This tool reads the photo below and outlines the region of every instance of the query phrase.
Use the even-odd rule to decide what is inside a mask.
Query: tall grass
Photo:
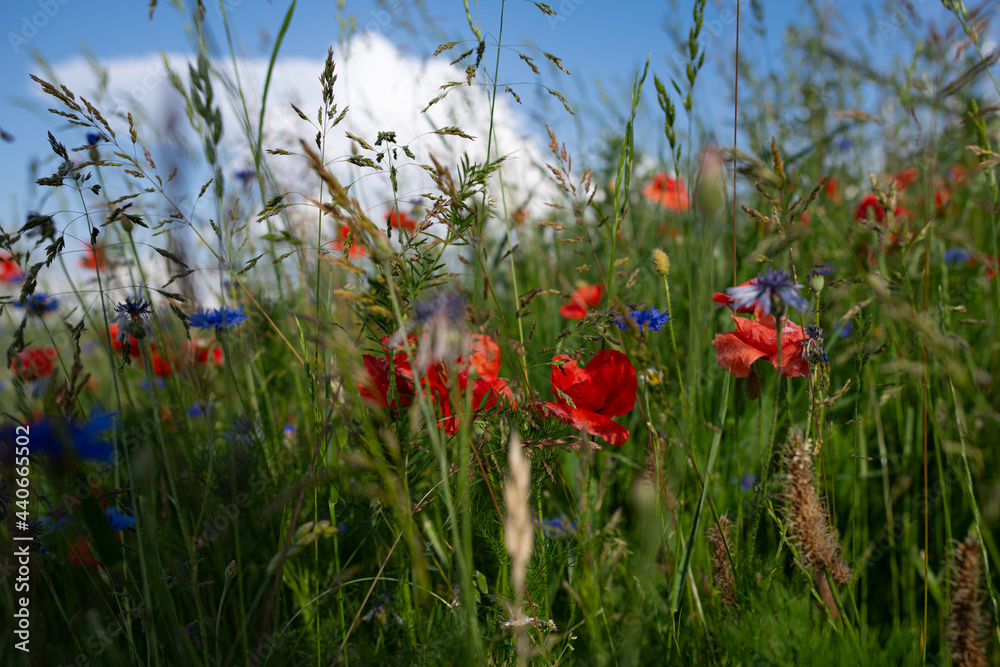
[[[35,78],[52,105],[54,174],[39,181],[65,203],[0,230],[6,275],[0,314],[9,339],[1,496],[5,535],[21,535],[12,483],[14,424],[32,425],[32,654],[19,652],[12,629],[0,641],[3,664],[284,665],[379,664],[993,665],[1000,649],[996,570],[1000,488],[991,474],[998,413],[1000,274],[997,270],[995,57],[981,47],[991,14],[946,2],[956,21],[948,33],[915,34],[909,66],[884,72],[841,50],[818,7],[786,41],[789,65],[765,71],[739,59],[738,146],[713,146],[698,122],[706,3],[696,1],[680,74],[648,61],[630,77],[620,136],[599,164],[587,165],[549,128],[546,171],[557,193],[541,218],[513,208],[504,184],[514,146],[501,145],[493,129],[498,95],[520,95],[507,68],[530,66],[544,90],[574,106],[534,64],[537,52],[516,52],[502,26],[479,26],[466,3],[470,35],[436,50],[465,69],[428,107],[465,85],[484,88],[482,115],[490,120],[485,161],[417,159],[415,137],[357,136],[338,92],[335,48],[317,72],[322,108],[298,110],[304,139],[295,153],[264,144],[270,86],[250,100],[225,16],[232,78],[209,56],[204,10],[190,16],[196,51],[187,78],[171,73],[203,154],[178,194],[139,112],[114,118],[70,84]],[[726,308],[726,289],[771,269],[796,286],[768,291],[771,314]],[[383,220],[357,193],[359,179],[385,179],[393,196]],[[226,173],[227,142],[237,137],[251,147],[253,176]],[[662,111],[668,154],[651,154],[638,119]],[[434,183],[412,225],[404,198],[413,169]],[[330,137],[345,130],[355,145],[348,171],[331,171]],[[286,192],[276,186],[276,161],[301,161],[312,175]],[[59,279],[74,285],[51,311],[28,299]],[[67,247],[75,236],[99,247],[106,260],[82,267]],[[9,553],[0,611],[10,619],[18,603]],[[269,58],[268,81],[297,8],[292,1]],[[432,134],[462,146],[466,129],[446,125]],[[221,105],[236,108],[239,127],[223,127]],[[557,55],[540,51],[562,78],[569,74]],[[896,112],[875,117],[885,99],[895,101]],[[559,9],[533,2],[543,19]]]

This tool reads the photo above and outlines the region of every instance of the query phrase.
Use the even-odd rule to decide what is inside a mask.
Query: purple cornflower
[[[971,254],[965,248],[959,247],[952,247],[946,249],[944,253],[944,262],[950,264],[959,264],[967,262],[971,259]]]
[[[28,296],[28,297],[15,305],[16,307],[28,310],[30,313],[40,317],[47,313],[54,311],[58,308],[58,300],[42,292]]]
[[[803,286],[792,282],[792,275],[784,271],[771,268],[764,274],[757,277],[757,283],[727,288],[727,292],[731,298],[729,306],[734,310],[759,308],[765,313],[772,313],[772,307],[775,311],[783,310],[784,304],[800,312],[808,309],[809,305],[808,301],[798,293]]]
[[[244,311],[243,305],[238,308],[223,308],[207,311],[201,308],[190,315],[189,320],[190,325],[197,328],[206,329],[214,328],[217,332],[227,328],[232,328],[244,322],[249,317]]]
[[[256,178],[256,170],[249,168],[244,168],[236,171],[234,175],[241,183],[245,184],[249,183],[252,179]]]
[[[123,513],[116,507],[111,507],[105,510],[105,520],[113,533],[119,533],[128,528],[132,528],[136,522],[133,517]]]
[[[148,318],[152,313],[149,302],[145,301],[141,296],[144,286],[137,291],[136,297],[126,297],[125,302],[117,304],[114,308],[116,315],[113,321],[117,324],[119,344],[124,348],[130,335],[138,340],[154,337],[153,327]]]
[[[829,363],[825,352],[823,334],[822,329],[817,325],[813,324],[806,327],[806,334],[807,338],[806,345],[806,351],[807,359],[810,364]]]
[[[631,320],[640,330],[656,331],[663,327],[671,319],[666,312],[661,312],[657,308],[653,307],[646,310],[634,310],[630,312],[627,318],[616,318],[615,322],[620,329],[627,329]]]

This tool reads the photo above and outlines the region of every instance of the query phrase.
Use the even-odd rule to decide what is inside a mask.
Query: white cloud
[[[373,144],[379,131],[395,131],[399,144],[406,144],[416,153],[416,163],[430,164],[429,153],[455,172],[463,152],[476,162],[485,161],[490,120],[488,87],[480,85],[454,87],[443,101],[420,113],[429,101],[441,93],[440,85],[452,81],[465,81],[465,70],[448,64],[446,56],[426,60],[403,54],[381,34],[367,33],[352,41],[346,61],[335,52],[336,71],[335,100],[341,110],[348,104],[350,109],[344,121],[328,135],[326,153],[332,171],[343,183],[357,182],[352,191],[375,222],[382,222],[393,198],[387,171],[374,175],[335,158],[349,156],[353,145],[343,132],[349,131]],[[140,141],[148,144],[165,175],[160,145],[143,140],[171,128],[180,135],[186,156],[203,164],[201,142],[184,117],[182,99],[171,86],[160,54],[143,57],[102,61],[107,76],[106,88],[100,88],[98,76],[84,59],[75,59],[55,65],[59,81],[96,103],[111,120],[120,140],[125,140],[124,112],[142,109],[146,121],[139,119]],[[560,199],[541,167],[547,152],[525,127],[524,116],[508,96],[500,94],[496,102],[493,152],[510,155],[502,170],[509,212],[525,204],[535,215],[543,212],[545,203]],[[300,138],[312,143],[317,131],[290,108],[293,103],[312,119],[322,103],[319,76],[325,62],[320,58],[279,58],[272,74],[263,141],[264,147],[300,152]],[[219,82],[214,80],[216,104],[222,107],[224,124],[222,159],[231,183],[236,170],[253,165],[249,146],[241,131],[240,112]],[[282,189],[314,196],[319,190],[318,179],[298,156],[265,156]],[[237,60],[238,72],[253,123],[257,121],[268,61],[262,59]],[[400,200],[405,202],[430,189],[430,178],[417,166],[405,166],[399,172]],[[188,86],[188,64],[196,61],[191,55],[167,54],[171,67]],[[456,126],[476,137],[475,141],[428,134],[444,126]],[[183,185],[189,205],[205,178],[202,171]],[[221,59],[213,64],[230,81],[237,80],[231,59]],[[197,209],[206,217],[214,214],[211,205],[203,201]],[[302,224],[315,224],[316,214],[301,212]],[[490,192],[498,206],[502,203],[495,178]],[[246,218],[259,200],[240,206]],[[239,266],[249,255],[245,251],[235,262]],[[211,265],[211,257],[205,257],[200,266]],[[404,164],[413,164],[400,153]]]

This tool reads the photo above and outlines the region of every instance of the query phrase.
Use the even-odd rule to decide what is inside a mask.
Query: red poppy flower
[[[774,317],[759,310],[755,313],[755,319],[733,316],[737,331],[717,334],[712,343],[717,352],[717,364],[736,378],[748,377],[750,366],[759,359],[765,358],[778,370],[778,358],[777,336]],[[808,374],[808,362],[805,355],[805,335],[803,329],[786,318],[783,318],[781,361],[781,374],[791,377],[800,377]]]
[[[501,364],[500,346],[490,336],[481,334],[472,334],[470,362],[480,376],[486,378],[497,378]],[[462,359],[459,357],[458,364],[462,366]]]
[[[25,380],[31,381],[49,377],[55,373],[55,364],[58,358],[58,354],[54,347],[42,348],[33,347],[24,350],[16,355],[13,366],[15,375]]]
[[[19,266],[14,258],[10,256],[0,257],[0,282],[12,283],[20,280],[24,277]]]
[[[605,349],[599,352],[581,369],[575,361],[564,355],[555,356],[554,361],[562,364],[553,364],[550,379],[557,402],[542,402],[543,411],[578,429],[603,439],[613,445],[622,445],[627,439],[630,431],[610,419],[629,413],[634,407],[637,387],[637,375],[634,367],[626,355],[620,352]]]
[[[213,339],[196,338],[190,341],[185,341],[183,345],[184,351],[195,364],[206,364],[210,361],[217,366],[222,366],[224,362],[224,352],[222,348],[216,345]]]
[[[732,307],[732,303],[735,301],[734,297],[723,293],[713,293],[712,300],[718,304],[723,306]],[[756,303],[736,309],[733,312],[742,313],[746,313],[753,312],[756,307]],[[757,284],[758,278],[754,277],[738,286],[739,287],[743,287]]]
[[[574,290],[569,302],[561,306],[558,313],[565,318],[578,320],[586,316],[590,309],[597,307],[601,302],[603,295],[603,286],[599,284],[587,285]]]
[[[169,377],[172,373],[172,366],[167,360],[154,351],[151,354],[151,361],[153,373],[158,377],[164,378]]]
[[[366,256],[367,252],[364,246],[359,243],[359,239],[355,236],[348,252],[348,259]],[[340,231],[340,236],[339,240],[333,242],[332,246],[334,250],[344,251],[347,247],[346,239],[351,230],[347,225],[342,225]]]
[[[80,260],[79,265],[84,268],[97,269],[103,270],[107,267],[107,263],[103,246],[99,244],[96,247],[90,244],[86,244],[86,248],[87,254]]]
[[[367,376],[357,383],[358,391],[363,398],[383,408],[396,409],[396,400],[389,401],[391,386],[389,375],[390,367],[389,359],[376,357],[371,355],[362,355],[365,369]],[[412,384],[406,374],[401,370],[400,365],[396,364],[394,370],[397,395],[401,398],[403,406],[409,406],[412,400],[413,391]]]
[[[919,171],[914,167],[910,167],[893,175],[893,177],[896,182],[897,190],[901,190],[907,187],[919,177]]]
[[[416,221],[406,213],[402,211],[391,210],[385,219],[395,228],[400,228],[409,231],[414,231],[417,225]]]
[[[839,183],[836,178],[830,177],[824,187],[826,195],[835,201],[835,203],[839,202],[840,198],[838,194]]]
[[[515,406],[513,394],[505,380],[498,377],[501,362],[499,346],[491,337],[475,333],[470,340],[471,351],[468,357],[460,356],[451,363],[435,359],[419,377],[419,384],[430,399],[438,416],[438,427],[450,435],[456,433],[460,424],[460,416],[452,404],[452,391],[456,389],[462,401],[468,387],[470,366],[479,377],[473,380],[471,409],[473,413],[495,407],[502,397]],[[356,385],[362,397],[380,407],[395,410],[397,406],[396,397],[391,398],[390,366],[395,379],[396,395],[404,408],[411,405],[415,390],[414,371],[406,350],[393,349],[391,337],[383,337],[384,356],[363,355],[366,377]],[[410,334],[407,338],[410,349],[415,350],[427,335]],[[457,385],[452,385],[452,366],[457,370]]]
[[[70,559],[71,563],[87,567],[98,567],[99,563],[94,556],[90,544],[89,538],[85,537],[79,537],[71,544]]]
[[[855,212],[855,218],[859,221],[863,221],[868,219],[873,216],[878,223],[882,223],[885,218],[885,211],[875,194],[868,193],[861,199]],[[898,206],[893,213],[896,218],[912,218],[912,213],[904,207]]]
[[[119,336],[119,328],[117,322],[112,322],[109,326],[109,332],[115,352],[120,352],[122,347]],[[141,354],[141,349],[138,340],[130,335],[129,338],[130,356],[134,358],[140,358]]]
[[[689,195],[682,180],[678,177],[671,177],[662,172],[656,174],[648,185],[641,192],[648,200],[675,211],[686,211],[689,206]]]

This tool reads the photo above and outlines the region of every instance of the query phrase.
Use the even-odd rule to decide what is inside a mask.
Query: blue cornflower
[[[67,450],[74,451],[79,458],[111,463],[114,452],[113,445],[100,435],[113,428],[113,413],[94,413],[87,422],[80,424],[70,421],[45,418],[29,426],[31,443],[31,452],[46,454],[53,457],[62,457]]]
[[[163,378],[159,377],[155,378],[153,386],[158,389],[162,389],[166,386]],[[150,391],[151,386],[145,379],[140,383],[140,387],[145,391]]]
[[[946,249],[944,253],[944,261],[949,264],[959,264],[967,262],[971,259],[971,253],[964,248],[960,247],[952,247]]]
[[[200,307],[196,312],[191,314],[189,318],[189,322],[191,326],[202,329],[215,329],[217,332],[227,328],[232,328],[244,322],[249,317],[245,313],[242,305],[238,308],[222,308],[207,311]]]
[[[114,308],[116,314],[113,321],[118,327],[118,338],[120,346],[124,346],[130,336],[139,340],[154,337],[154,331],[148,317],[152,314],[151,305],[141,297],[144,286],[140,286],[135,297],[126,297],[125,302],[117,304]]]
[[[630,311],[627,319],[620,318],[616,318],[615,322],[620,329],[626,329],[629,325],[629,321],[633,322],[640,330],[656,331],[663,327],[671,319],[666,312],[661,312],[657,308],[653,307],[646,310],[636,310]]]
[[[249,447],[253,445],[255,441],[259,436],[257,425],[250,419],[246,417],[239,417],[233,423],[233,428],[231,432],[226,434],[225,437],[229,442]]]
[[[135,523],[134,517],[125,514],[116,507],[106,508],[105,515],[105,519],[112,532],[119,533],[128,528],[134,527]]]
[[[95,145],[99,143],[107,141],[107,138],[102,134],[94,132],[87,132],[86,137],[87,145]]]
[[[188,408],[187,412],[190,417],[201,417],[207,415],[211,408],[211,404],[203,400],[198,400]]]
[[[756,283],[727,288],[727,292],[731,297],[729,306],[734,310],[759,308],[765,313],[771,313],[773,305],[779,304],[786,305],[800,312],[808,309],[809,305],[808,301],[798,293],[803,286],[792,282],[792,275],[784,271],[770,268],[765,274],[758,276]]]
[[[842,326],[839,332],[839,338],[845,338],[849,336],[853,333],[854,329],[853,325],[853,321],[849,320]]]
[[[538,523],[544,534],[552,534],[553,536],[560,537],[568,534],[576,530],[576,525],[572,522],[567,522],[560,517],[554,517],[549,519],[539,519]]]
[[[464,297],[460,292],[448,290],[441,290],[421,300],[414,302],[414,313],[416,321],[420,324],[425,325],[433,321],[440,322],[457,322],[463,320],[466,313],[466,303]]]
[[[810,364],[817,364],[821,361],[824,363],[829,363],[825,352],[823,334],[822,329],[816,324],[806,326],[806,334],[807,338],[806,345],[806,356]]]
[[[42,292],[28,296],[28,297],[15,305],[19,308],[26,309],[31,313],[40,317],[45,314],[53,311],[58,308],[58,300]]]
[[[840,138],[835,141],[834,145],[838,150],[845,151],[853,148],[855,144],[852,140],[844,138]]]
[[[244,184],[249,183],[252,179],[256,178],[256,170],[249,168],[244,168],[236,171],[234,175],[240,181]]]
[[[759,479],[757,475],[749,473],[743,475],[739,480],[734,476],[730,480],[734,485],[738,481],[741,491],[746,491],[752,489]]]

